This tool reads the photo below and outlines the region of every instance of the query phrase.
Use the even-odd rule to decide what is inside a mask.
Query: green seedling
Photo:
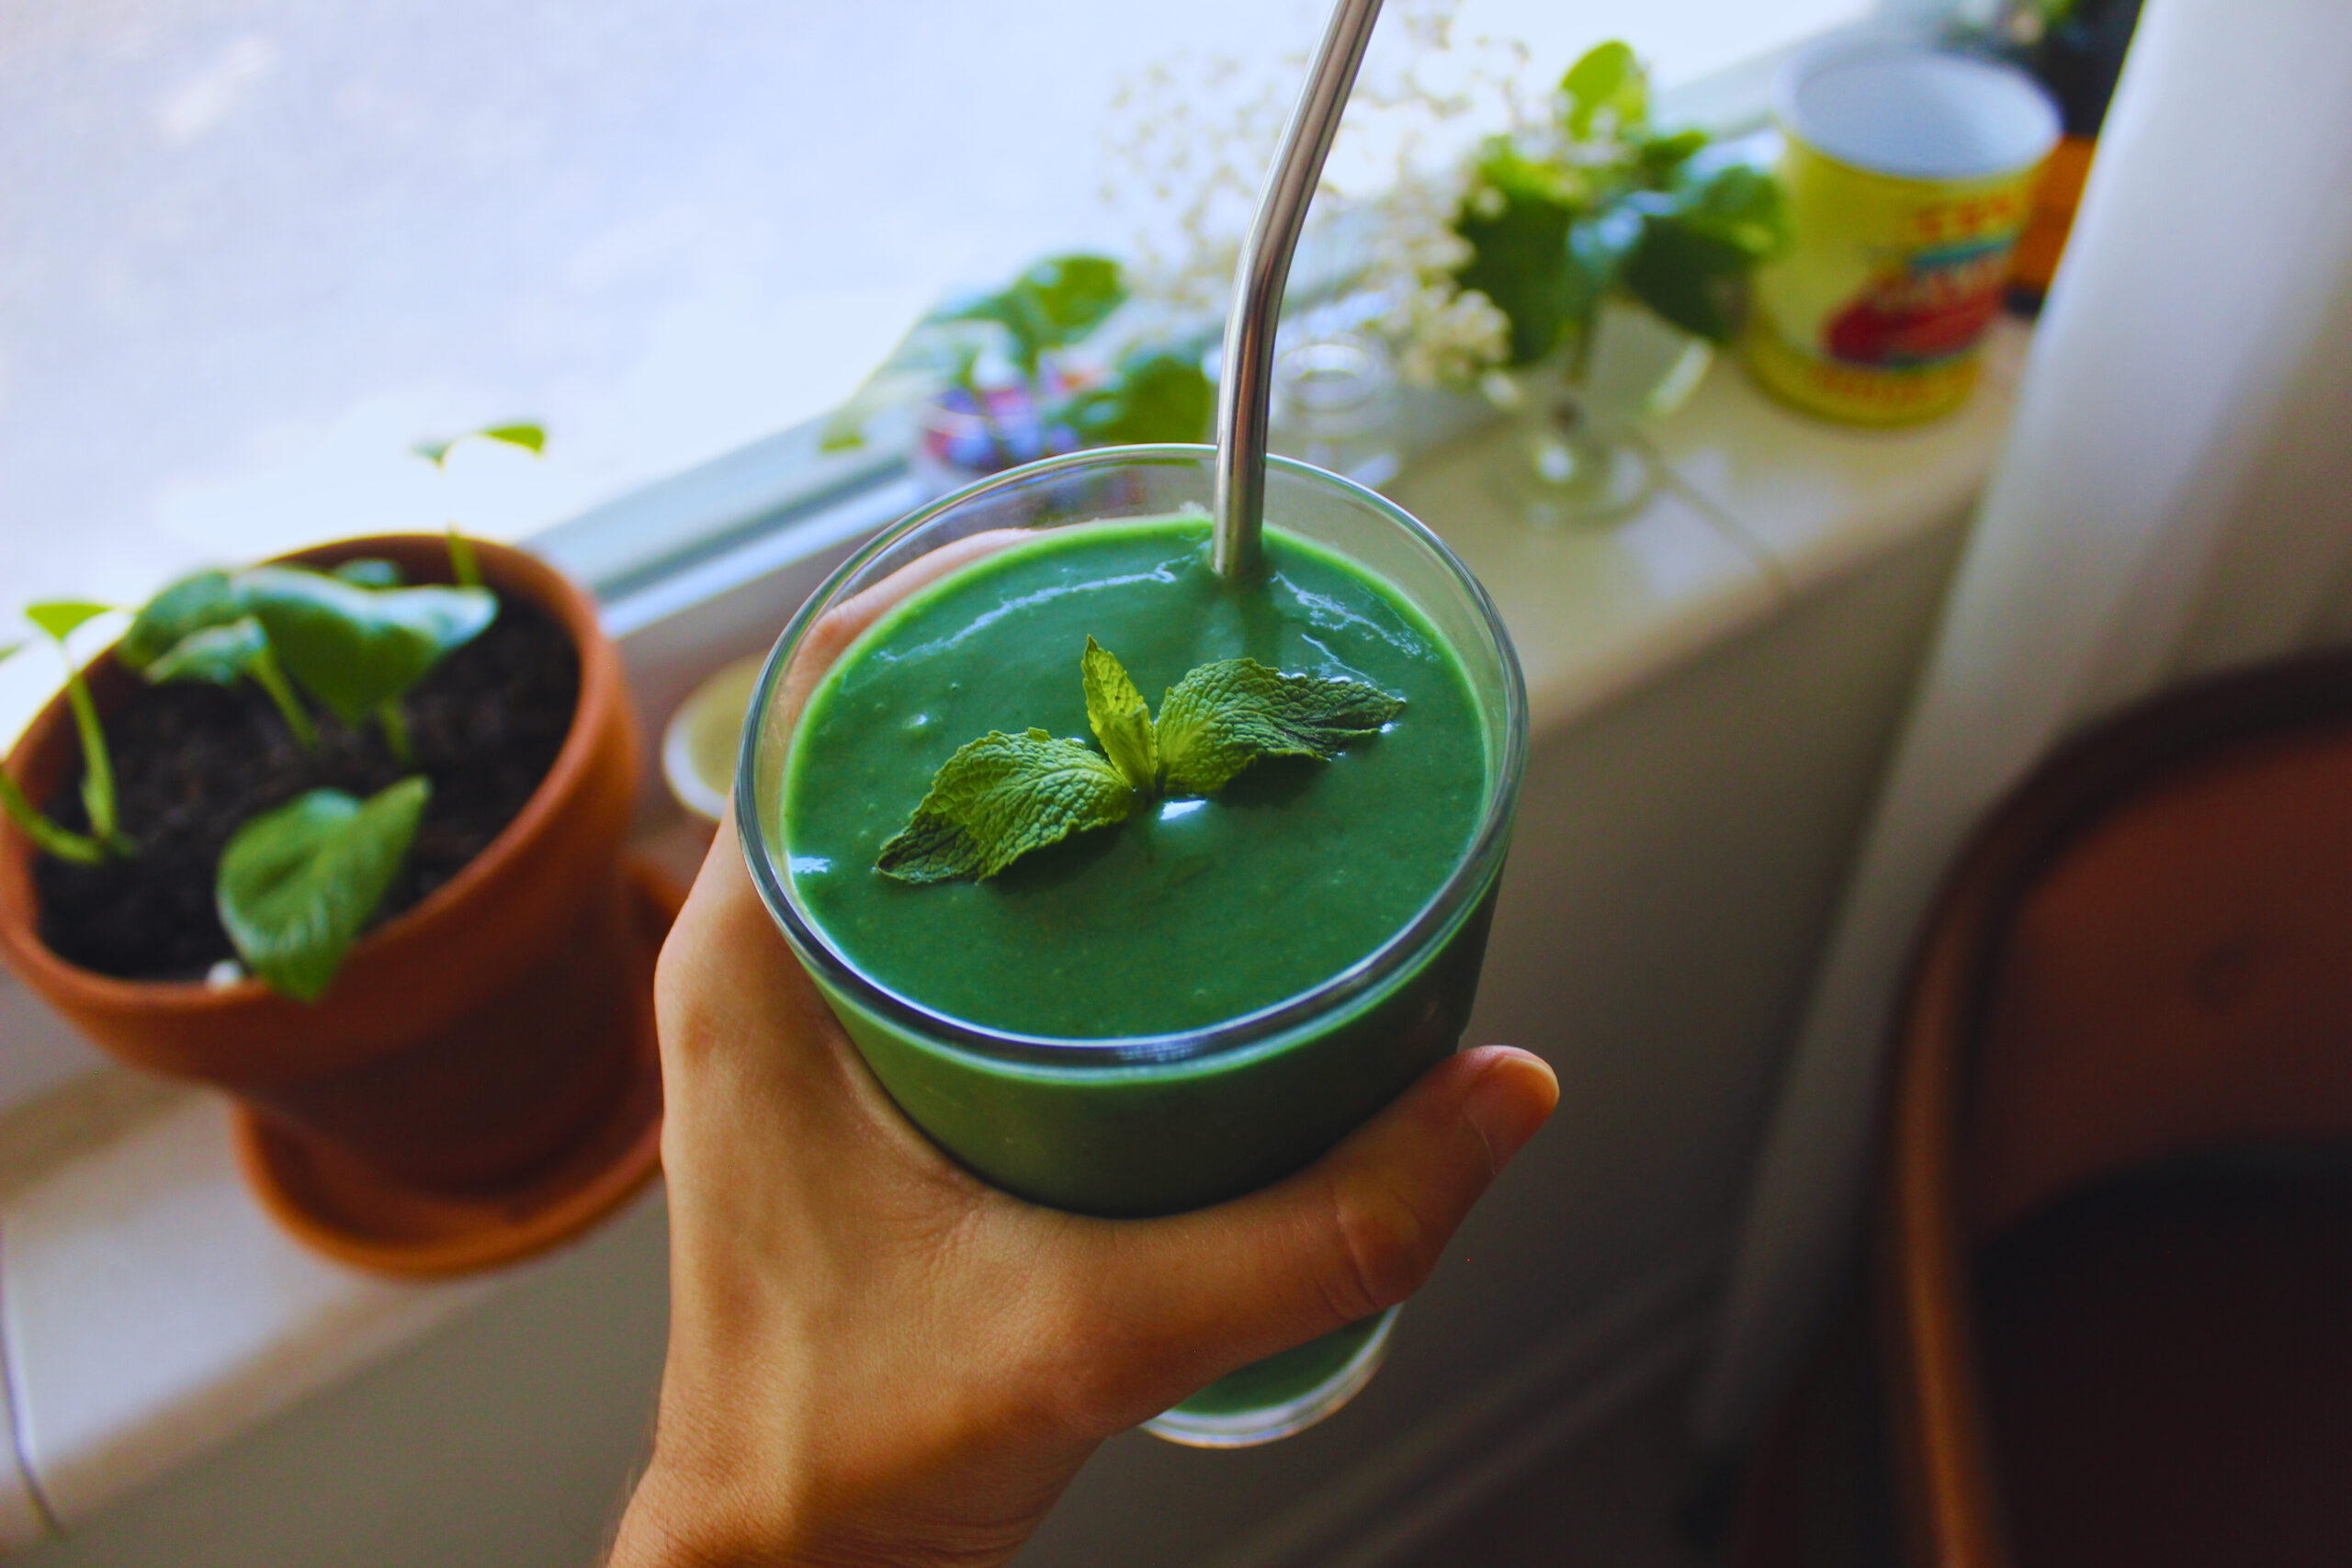
[[[83,864],[98,864],[110,858],[107,843],[95,836],[76,833],[54,822],[42,814],[10,776],[0,772],[0,808],[31,840],[38,849],[57,858]],[[18,640],[0,645],[0,663],[22,650],[25,644]]]
[[[204,680],[224,684],[249,676],[271,696],[299,741],[307,747],[314,731],[291,688],[309,694],[347,726],[377,721],[396,761],[413,761],[413,748],[398,700],[450,651],[481,633],[497,615],[497,597],[485,587],[397,586],[400,573],[390,562],[362,559],[330,573],[283,566],[256,567],[233,574],[201,571],[169,586],[139,613],[119,652],[123,661],[153,681]]]
[[[297,686],[348,727],[375,721],[394,758],[406,767],[415,760],[401,699],[447,655],[487,628],[498,613],[497,596],[484,586],[403,586],[400,569],[389,561],[360,558],[325,572],[279,566],[256,567],[232,575],[202,574],[169,588],[141,615],[160,632],[180,629],[195,619],[231,616],[190,631],[148,666],[149,679],[255,679],[285,715],[299,741],[308,744],[309,721],[291,688]],[[403,866],[429,795],[429,781],[415,775],[365,802],[334,790],[314,790],[249,820],[232,836],[216,876],[216,903],[225,930],[248,969],[280,993],[311,1002],[322,994]]]
[[[260,623],[284,667],[300,687],[349,726],[375,717],[396,761],[410,764],[413,753],[398,700],[449,652],[482,632],[497,615],[496,596],[482,586],[367,589],[325,574],[282,567],[260,567],[240,573],[234,581],[250,615]]]
[[[534,423],[519,423],[484,427],[442,440],[419,442],[411,448],[413,454],[431,462],[446,479],[447,457],[454,448],[468,441],[483,441],[519,448],[536,457],[544,455],[546,436],[543,427]],[[458,586],[468,588],[481,587],[482,580],[470,545],[459,532],[453,517],[447,525],[446,534],[453,577]]]
[[[1553,125],[1543,138],[1494,138],[1483,150],[1454,227],[1473,254],[1456,277],[1463,288],[1483,291],[1510,320],[1511,365],[1532,365],[1566,345],[1577,374],[1588,361],[1599,310],[1611,297],[1628,298],[1684,332],[1723,344],[1737,334],[1748,275],[1788,242],[1784,195],[1771,175],[1748,165],[1710,158],[1705,132],[1657,130],[1649,121],[1647,75],[1628,45],[1611,40],[1586,53],[1562,78]]]
[[[447,654],[486,629],[498,613],[497,596],[482,586],[404,586],[393,563],[362,558],[324,572],[283,566],[257,567],[232,574],[201,573],[164,590],[134,624],[141,654],[169,631],[180,638],[144,665],[148,679],[253,680],[269,694],[300,744],[311,744],[311,725],[293,688],[298,687],[348,727],[375,721],[394,758],[406,767],[415,760],[401,699]],[[429,782],[416,775],[363,803],[342,792],[317,789],[249,820],[232,836],[217,870],[215,896],[223,926],[247,968],[280,993],[311,1002],[322,995],[401,871],[429,795]]]
[[[227,686],[249,679],[266,694],[302,749],[315,749],[319,735],[305,694],[348,727],[377,723],[391,753],[405,768],[415,761],[401,699],[451,651],[481,634],[498,615],[498,596],[481,583],[472,551],[450,523],[450,564],[458,586],[409,586],[396,563],[366,557],[322,570],[284,565],[195,572],[168,585],[137,611],[116,648],[117,660],[152,683],[199,682]],[[215,899],[223,926],[247,968],[280,993],[310,1002],[319,998],[401,873],[431,793],[427,778],[412,775],[365,802],[335,790],[312,790],[249,819],[232,835],[216,873]],[[6,775],[0,773],[0,805],[46,854],[89,865],[136,853],[119,824],[111,763],[91,697],[69,655],[66,685],[85,759],[82,795],[91,831],[76,834],[42,816]],[[58,644],[108,606],[80,601],[31,605],[27,618]],[[514,423],[470,433],[455,440],[485,439],[539,453],[545,437],[538,426]],[[417,452],[441,468],[455,441],[421,445]],[[0,644],[0,660],[20,651],[21,643]]]
[[[67,644],[68,637],[82,626],[113,607],[91,602],[52,601],[27,606],[26,618],[54,643],[65,665],[65,688],[85,763],[80,793],[90,830],[85,834],[68,829],[45,817],[13,781],[0,774],[0,807],[40,849],[59,858],[85,864],[96,864],[135,853],[136,844],[120,829],[111,758],[91,694]],[[15,654],[25,645],[14,642],[0,646],[0,661]]]
[[[236,620],[247,612],[228,573],[208,569],[184,577],[166,586],[139,610],[116,649],[118,660],[133,671],[142,671],[189,635]]]
[[[316,748],[316,729],[278,661],[267,634],[256,617],[245,614],[235,620],[191,632],[140,671],[150,683],[193,681],[225,686],[249,677],[273,702],[300,746],[307,751]]]

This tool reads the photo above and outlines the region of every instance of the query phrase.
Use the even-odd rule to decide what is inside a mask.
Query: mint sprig
[[[1164,694],[1158,720],[1122,665],[1090,635],[1080,665],[1090,725],[1104,751],[1099,755],[1079,739],[1058,739],[1035,728],[1018,738],[995,731],[959,749],[935,774],[932,787],[902,829],[883,845],[875,869],[910,884],[986,879],[1031,852],[1087,829],[1115,825],[1160,795],[1196,796],[1212,795],[1261,758],[1292,756],[1330,761],[1350,744],[1377,733],[1402,712],[1406,702],[1360,681],[1278,671],[1248,658],[1201,664]]]
[[[1166,790],[1179,795],[1209,795],[1261,758],[1295,756],[1330,761],[1352,742],[1374,735],[1403,710],[1404,701],[1359,682],[1278,672],[1250,659],[1208,663],[1193,671],[1165,696],[1156,728]]]
[[[932,787],[905,827],[883,846],[876,869],[902,880],[919,884],[992,876],[1021,855],[1084,829],[1123,821],[1134,809],[1136,793],[1115,767],[1076,739],[1054,739],[1043,729],[1032,728],[1020,738],[994,732],[958,750],[935,776]]]
[[[1120,662],[1090,636],[1081,660],[1081,673],[1090,726],[1113,764],[1136,792],[1157,792],[1160,780],[1160,752],[1149,707]]]

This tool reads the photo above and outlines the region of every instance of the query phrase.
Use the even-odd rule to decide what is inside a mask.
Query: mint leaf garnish
[[[1090,724],[1108,757],[1035,728],[1020,738],[994,732],[958,750],[937,773],[929,792],[902,829],[883,845],[875,869],[911,884],[988,878],[1026,853],[1080,831],[1123,822],[1144,802],[1164,795],[1210,795],[1261,757],[1303,756],[1328,761],[1353,741],[1374,734],[1404,710],[1405,701],[1350,679],[1283,673],[1246,658],[1200,665],[1166,694],[1157,722],[1122,664],[1090,636],[1080,663]]]
[[[1114,764],[1134,788],[1149,794],[1159,787],[1159,755],[1148,705],[1119,661],[1089,636],[1080,664],[1090,726]]]
[[[1306,756],[1329,761],[1351,742],[1375,734],[1403,710],[1405,702],[1364,682],[1311,675],[1282,673],[1247,658],[1203,665],[1191,672],[1164,697],[1156,730],[1169,793],[1184,795],[1212,795],[1253,762],[1264,757]]]
[[[1082,830],[1123,821],[1134,809],[1137,795],[1115,766],[1075,739],[1054,739],[1043,729],[1033,728],[1021,738],[994,732],[958,750],[941,769],[905,828],[883,845],[876,869],[904,881],[918,884],[990,877],[1027,852]]]

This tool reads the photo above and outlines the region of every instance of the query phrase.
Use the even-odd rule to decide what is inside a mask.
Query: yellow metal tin
[[[1745,349],[1748,365],[1765,389],[1807,412],[1842,422],[1883,425],[1916,423],[1946,413],[1965,400],[1979,376],[1982,336],[1999,310],[2011,252],[2030,214],[2035,178],[2050,138],[2040,139],[2029,160],[1991,173],[1934,177],[1867,168],[1811,144],[1799,115],[1783,108],[1781,173],[1789,197],[1793,241],[1787,252],[1758,271]],[[1916,138],[1888,162],[1928,162]],[[1936,68],[1996,69],[1937,60]]]

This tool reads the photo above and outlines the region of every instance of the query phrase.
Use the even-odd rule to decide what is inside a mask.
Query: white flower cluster
[[[1136,294],[1182,314],[1221,310],[1261,180],[1289,107],[1276,80],[1248,81],[1240,62],[1224,57],[1176,56],[1119,84],[1111,101],[1111,130],[1103,147],[1105,174],[1098,193],[1105,205],[1127,219],[1133,231],[1126,258]]]
[[[1526,48],[1515,40],[1454,37],[1459,0],[1392,0],[1389,28],[1375,36],[1328,164],[1293,276],[1293,299],[1344,281],[1381,299],[1374,320],[1395,351],[1401,376],[1417,384],[1471,385],[1507,355],[1509,321],[1485,296],[1453,283],[1469,253],[1453,227],[1477,141],[1486,135],[1538,124]],[[1298,51],[1254,74],[1233,58],[1176,56],[1120,85],[1113,99],[1101,197],[1132,229],[1129,251],[1138,293],[1175,315],[1222,312],[1261,182],[1307,62]]]
[[[1455,288],[1448,279],[1416,287],[1382,318],[1383,328],[1396,350],[1400,376],[1409,383],[1425,386],[1469,387],[1507,360],[1510,344],[1510,320],[1481,291]]]

